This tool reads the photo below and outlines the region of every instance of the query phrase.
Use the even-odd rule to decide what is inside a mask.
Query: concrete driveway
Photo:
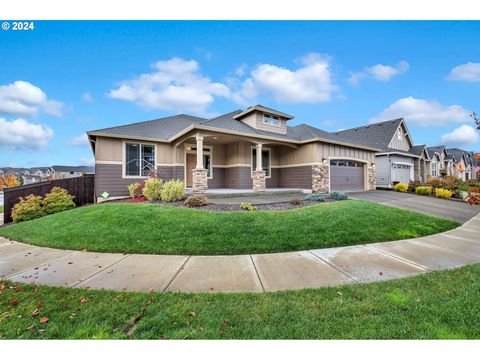
[[[471,218],[480,212],[480,206],[472,206],[464,202],[434,198],[407,193],[401,193],[392,191],[376,190],[377,191],[354,193],[349,194],[351,198],[379,203],[380,204],[400,208],[407,209],[421,213],[445,218],[464,223]]]

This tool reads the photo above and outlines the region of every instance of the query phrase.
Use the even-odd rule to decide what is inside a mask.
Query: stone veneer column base
[[[256,171],[253,171],[253,190],[257,192],[261,192],[265,191],[266,187],[266,175],[265,171],[262,170],[258,171],[254,170]]]
[[[194,169],[193,171],[192,169],[193,177],[193,193],[196,194],[202,194],[206,191],[208,190],[207,179],[207,169]]]
[[[374,167],[368,167],[367,170],[367,176],[368,186],[368,190],[375,190],[376,188],[376,168]]]
[[[326,163],[325,165],[312,165],[312,193],[329,193],[329,185],[330,180],[329,173],[329,167]]]

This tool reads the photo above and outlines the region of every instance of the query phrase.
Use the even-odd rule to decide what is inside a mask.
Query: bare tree
[[[480,119],[476,113],[474,112],[472,112],[472,114],[470,116],[474,121],[477,127],[477,130],[480,130]]]

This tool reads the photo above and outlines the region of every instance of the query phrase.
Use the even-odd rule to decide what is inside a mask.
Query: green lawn
[[[291,291],[275,293],[233,294],[134,293],[61,288],[38,287],[0,282],[0,302],[0,339],[17,338],[23,339],[62,338],[88,339],[93,338],[174,339],[396,339],[434,339],[457,338],[480,339],[480,315],[478,300],[480,292],[480,265],[474,265],[454,270],[442,271],[394,281],[311,290]],[[37,316],[32,315],[39,305],[41,306]],[[49,318],[46,323],[40,324],[40,318]]]
[[[351,200],[306,207],[291,211],[273,212],[210,212],[193,209],[168,207],[152,204],[109,204],[89,206],[2,228],[0,234],[11,239],[42,246],[108,252],[174,254],[236,254],[281,252],[385,241],[423,236],[455,228],[458,223],[405,210],[388,207],[368,202]]]
[[[4,207],[2,206],[0,206],[0,213],[3,213]]]

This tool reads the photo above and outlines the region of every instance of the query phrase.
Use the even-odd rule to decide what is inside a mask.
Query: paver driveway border
[[[115,254],[61,250],[34,246],[16,242],[0,237],[0,278],[16,282],[54,286],[104,289],[126,291],[225,292],[259,292],[321,287],[395,279],[442,269],[448,269],[480,262],[480,213],[457,228],[446,232],[414,239],[323,249],[283,253],[225,256],[198,256]]]

